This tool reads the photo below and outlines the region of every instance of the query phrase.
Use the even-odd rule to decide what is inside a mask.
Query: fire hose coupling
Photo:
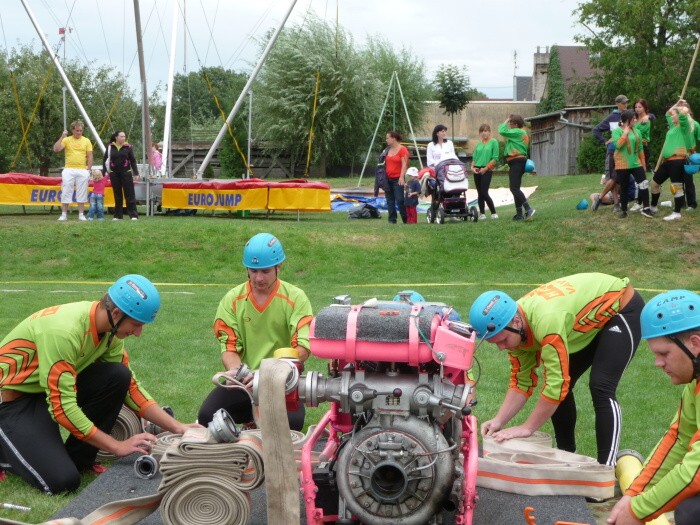
[[[159,468],[159,464],[155,457],[151,455],[142,455],[137,458],[134,463],[134,470],[137,477],[141,479],[152,479],[158,472]]]
[[[238,441],[240,437],[240,430],[233,419],[227,411],[222,408],[215,413],[211,422],[209,423],[207,428],[217,443],[230,443]]]

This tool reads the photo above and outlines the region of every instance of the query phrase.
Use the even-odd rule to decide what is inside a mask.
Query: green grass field
[[[683,220],[668,222],[635,214],[619,221],[608,208],[595,212],[575,210],[576,203],[598,189],[599,175],[570,177],[527,177],[523,184],[539,186],[529,202],[538,210],[533,222],[512,223],[513,207],[499,208],[500,219],[476,223],[450,222],[444,225],[428,225],[422,215],[417,226],[390,225],[384,220],[348,220],[346,213],[302,214],[298,222],[296,213],[255,214],[243,219],[227,214],[200,213],[191,217],[155,216],[137,221],[79,223],[73,213],[68,223],[56,223],[57,214],[47,210],[0,206],[0,238],[2,249],[0,284],[0,338],[26,316],[43,307],[70,301],[98,299],[116,278],[126,273],[142,273],[155,282],[162,293],[163,306],[156,322],[144,329],[142,337],[125,340],[137,376],[160,403],[172,406],[180,420],[194,420],[200,403],[212,387],[210,378],[220,367],[219,351],[211,326],[218,302],[228,289],[246,278],[241,259],[244,242],[254,234],[266,230],[280,237],[288,257],[280,276],[306,290],[315,312],[330,303],[334,295],[351,294],[354,304],[370,298],[391,299],[399,289],[414,288],[429,300],[449,302],[466,319],[471,302],[482,292],[496,287],[518,297],[541,283],[575,272],[600,271],[627,277],[646,299],[666,289],[679,287],[700,290],[700,212],[684,213]],[[666,428],[674,412],[680,391],[655,367],[646,343],[642,343],[618,390],[624,421],[621,448],[632,448],[646,454]],[[494,416],[507,386],[508,365],[506,356],[484,343],[476,354],[481,369],[476,414],[481,421]],[[0,487],[0,501],[33,507],[28,513],[0,509],[0,516],[31,522],[43,521],[67,503],[72,495],[46,497],[11,476]],[[585,376],[577,385],[579,453],[595,456],[592,412]],[[307,411],[307,424],[318,418],[322,408]],[[322,371],[326,364],[313,357],[308,366]],[[358,179],[330,182],[347,188]],[[508,185],[505,177],[496,177],[492,186]]]

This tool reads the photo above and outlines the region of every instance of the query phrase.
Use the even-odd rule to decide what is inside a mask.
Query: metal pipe
[[[248,124],[248,130],[247,153],[247,171],[246,178],[250,178],[252,176],[251,163],[251,156],[252,134],[252,107],[253,95],[252,91],[249,91],[249,101]]]
[[[166,99],[166,106],[164,122],[164,126],[163,149],[162,154],[163,162],[161,166],[161,176],[165,177],[169,166],[171,163],[170,149],[171,143],[171,127],[172,105],[175,57],[175,50],[177,33],[179,2],[176,0],[174,7],[173,13],[169,63],[168,84]]]
[[[196,175],[196,179],[201,179],[204,172],[207,166],[213,157],[222,140],[233,120],[242,103],[243,99],[249,91],[253,83],[291,13],[295,5],[297,0],[292,0],[288,9],[282,21],[270,39],[262,54],[260,59],[251,74],[248,80],[216,138],[201,165],[198,169]]]
[[[102,153],[105,153],[105,147],[86,111],[79,99],[62,67],[58,58],[50,46],[31,9],[26,0],[21,0],[24,7],[38,35],[59,73],[66,87],[70,93],[76,105],[92,134]]]

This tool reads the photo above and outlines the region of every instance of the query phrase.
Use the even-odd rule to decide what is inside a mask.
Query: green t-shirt
[[[569,367],[569,355],[579,351],[586,347],[611,318],[618,314],[620,300],[629,282],[627,278],[622,279],[601,273],[582,273],[561,278],[540,286],[517,301],[520,311],[526,321],[526,339],[517,349],[508,351],[511,363],[511,375],[510,388],[530,397],[538,383],[536,368],[544,364],[544,383],[540,395],[549,402],[561,403],[568,393],[570,384]]]
[[[508,157],[519,156],[527,156],[530,139],[526,129],[520,128],[509,128],[508,123],[501,123],[498,128],[498,132],[505,138],[507,139],[504,150],[504,156]]]
[[[309,349],[309,328],[312,318],[312,311],[310,303],[304,292],[298,288],[279,279],[266,305],[258,305],[255,301],[248,281],[230,290],[221,301],[218,307],[214,324],[214,332],[220,343],[221,352],[231,351],[239,354],[243,363],[247,364],[253,370],[258,369],[262,360],[273,356],[275,349],[288,347]]]
[[[478,142],[473,152],[473,157],[472,164],[477,167],[486,167],[489,171],[495,168],[499,159],[499,146],[498,141],[494,138],[489,139],[485,144],[482,140]]]
[[[2,375],[0,386],[27,393],[37,393],[46,392],[48,408],[54,420],[80,439],[90,438],[98,430],[77,405],[76,379],[78,374],[94,362],[99,361],[122,363],[128,367],[128,357],[121,339],[113,338],[107,348],[108,334],[97,334],[94,316],[99,303],[85,301],[50,307],[35,313],[21,322],[0,342],[0,368]],[[132,372],[132,379],[125,403],[139,415],[149,406],[156,403],[147,392],[141,388]]]
[[[666,135],[662,151],[662,156],[666,159],[675,156],[683,157],[687,155],[689,147],[693,141],[691,134],[690,123],[687,115],[681,113],[678,115],[679,125],[674,124],[671,115],[667,113],[666,117],[669,128]]]
[[[641,473],[637,476],[625,493],[632,496],[631,507],[634,514],[640,520],[647,522],[673,509],[683,500],[697,496],[700,491],[700,442],[697,437],[700,426],[700,388],[696,379],[684,387],[679,408],[668,430],[658,443],[646,461]]]
[[[641,166],[640,156],[643,156],[643,145],[640,135],[634,129],[628,133],[627,138],[623,138],[624,128],[618,127],[612,133],[612,140],[615,146],[614,157],[615,169],[633,169]]]

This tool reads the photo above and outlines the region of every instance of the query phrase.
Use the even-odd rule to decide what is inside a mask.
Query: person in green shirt
[[[98,451],[103,450],[120,457],[135,453],[148,454],[156,440],[154,435],[144,432],[122,440],[115,439],[110,433],[124,404],[141,417],[168,431],[180,434],[190,427],[200,425],[180,423],[163,410],[136,379],[130,367],[123,340],[130,336],[139,337],[145,324],[153,322],[160,307],[160,297],[154,285],[142,275],[129,274],[117,280],[99,302],[85,301],[49,307],[35,313],[16,326],[0,343],[0,454],[7,469],[43,492],[53,494],[78,488],[81,472],[94,469]],[[70,433],[64,444],[59,427]]]
[[[479,128],[480,140],[477,144],[473,152],[472,169],[474,176],[475,186],[478,194],[479,220],[485,219],[485,207],[488,206],[492,219],[498,219],[495,206],[492,199],[489,195],[489,189],[492,178],[492,171],[497,165],[499,158],[499,145],[497,140],[491,136],[491,129],[489,125],[484,123]]]
[[[644,157],[642,137],[635,127],[636,117],[634,110],[624,110],[620,116],[620,125],[612,133],[612,139],[615,147],[614,156],[614,181],[620,188],[619,192],[620,210],[618,218],[628,218],[627,210],[629,191],[629,180],[631,174],[637,186],[639,196],[643,205],[641,214],[646,217],[653,217],[649,204],[649,198],[648,183],[643,166],[645,161]]]
[[[581,273],[554,280],[535,289],[516,301],[503,291],[489,291],[480,295],[470,309],[469,320],[478,336],[508,352],[511,368],[509,387],[503,403],[495,416],[481,425],[482,436],[492,436],[497,441],[530,436],[551,417],[558,449],[576,452],[575,430],[576,408],[573,391],[579,378],[590,368],[589,386],[595,412],[595,429],[599,464],[614,465],[621,431],[621,412],[616,397],[616,389],[622,375],[635,353],[640,340],[640,315],[645,302],[626,279],[600,273]],[[537,369],[541,366],[544,383],[534,409],[522,424],[506,428],[507,423],[518,414],[535,391],[538,383]]]
[[[233,380],[244,364],[251,371],[258,369],[263,359],[272,357],[276,349],[291,348],[303,363],[309,356],[309,332],[312,315],[310,301],[302,290],[278,278],[286,257],[282,244],[273,234],[261,233],[252,237],[245,245],[243,255],[243,265],[247,268],[248,280],[230,290],[219,303],[214,323],[214,333],[219,342],[222,361],[227,376]],[[198,418],[200,424],[207,425],[219,409],[224,408],[237,424],[250,424],[254,421],[250,396],[241,389],[229,389],[217,386],[209,395],[200,408]],[[302,404],[297,411],[289,413],[290,429],[299,430],[303,427],[305,410]],[[241,378],[244,385],[252,387],[252,373],[247,373]]]
[[[674,385],[684,385],[679,406],[669,428],[648,457],[641,471],[612,510],[607,523],[613,525],[636,525],[653,520],[665,513],[674,511],[675,525],[695,525],[700,523],[700,448],[697,441],[700,430],[700,357],[700,295],[688,290],[671,290],[653,297],[644,308],[641,315],[642,337],[647,340],[654,357],[654,365],[664,371]]]
[[[530,206],[521,188],[522,178],[525,172],[530,139],[523,117],[519,115],[511,114],[498,128],[498,133],[506,139],[504,151],[505,159],[509,167],[509,188],[514,198],[516,213],[512,220],[530,220],[534,215],[536,210]]]

